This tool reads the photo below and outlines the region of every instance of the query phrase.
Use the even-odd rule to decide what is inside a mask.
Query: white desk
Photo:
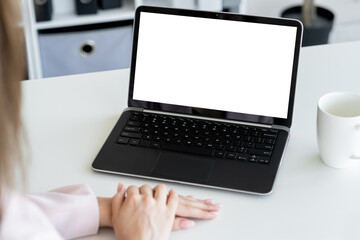
[[[322,163],[318,154],[316,139],[316,111],[317,99],[326,92],[340,90],[360,92],[360,42],[313,47],[302,49],[291,139],[272,194],[268,196],[256,196],[175,184],[167,184],[181,194],[194,194],[199,198],[211,198],[224,205],[218,219],[211,221],[197,221],[197,225],[193,229],[173,233],[170,239],[275,239],[279,240],[300,239],[360,239],[360,163],[358,168],[340,170],[329,168]],[[44,191],[63,185],[88,182],[99,196],[112,196],[116,189],[117,182],[122,181],[127,185],[148,183],[153,186],[159,182],[154,181],[97,173],[91,170],[91,163],[126,105],[128,86],[128,70],[106,72],[23,82],[24,98],[24,117],[33,156],[28,178],[30,191]],[[113,231],[104,229],[99,234],[88,239],[114,239]]]

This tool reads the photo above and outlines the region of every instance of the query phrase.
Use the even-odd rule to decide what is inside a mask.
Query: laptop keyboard
[[[132,113],[121,133],[117,141],[118,144],[123,144],[140,147],[169,150],[202,155],[216,158],[220,158],[264,164],[269,164],[276,139],[278,134],[278,130],[227,123],[216,122],[205,120],[139,112],[132,112]]]

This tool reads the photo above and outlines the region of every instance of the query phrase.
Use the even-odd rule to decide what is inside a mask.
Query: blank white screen
[[[149,13],[141,13],[133,96],[134,100],[139,100],[210,109],[282,118],[287,117],[296,35],[296,27],[283,26],[201,18]]]

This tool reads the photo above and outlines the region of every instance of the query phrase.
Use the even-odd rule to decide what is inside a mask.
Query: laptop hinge
[[[290,128],[286,127],[287,126],[277,125],[272,125],[272,128],[287,131],[285,132],[290,132]]]
[[[261,124],[245,122],[241,121],[231,120],[215,118],[199,116],[195,116],[191,115],[176,113],[162,111],[158,111],[148,110],[144,109],[143,112],[147,113],[162,114],[171,116],[184,117],[188,118],[205,120],[222,122],[225,123],[240,124],[244,125],[260,127],[267,128],[272,128],[272,125]]]

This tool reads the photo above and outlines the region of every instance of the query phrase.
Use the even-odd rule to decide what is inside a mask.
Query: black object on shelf
[[[329,35],[332,29],[334,21],[335,16],[332,12],[324,8],[320,7],[316,7],[316,16],[315,20],[311,22],[310,26],[306,27],[304,25],[303,39],[302,46],[308,46],[324,44],[328,44]],[[281,17],[288,18],[293,18],[302,21],[302,10],[301,6],[296,6],[287,9],[281,13]]]
[[[92,14],[96,14],[98,9],[97,2],[97,0],[76,0],[76,11],[78,15]]]
[[[101,9],[105,9],[118,8],[122,6],[122,0],[98,0],[98,5]]]
[[[52,19],[52,0],[33,0],[34,4],[36,21],[39,22],[44,21],[48,21]]]

